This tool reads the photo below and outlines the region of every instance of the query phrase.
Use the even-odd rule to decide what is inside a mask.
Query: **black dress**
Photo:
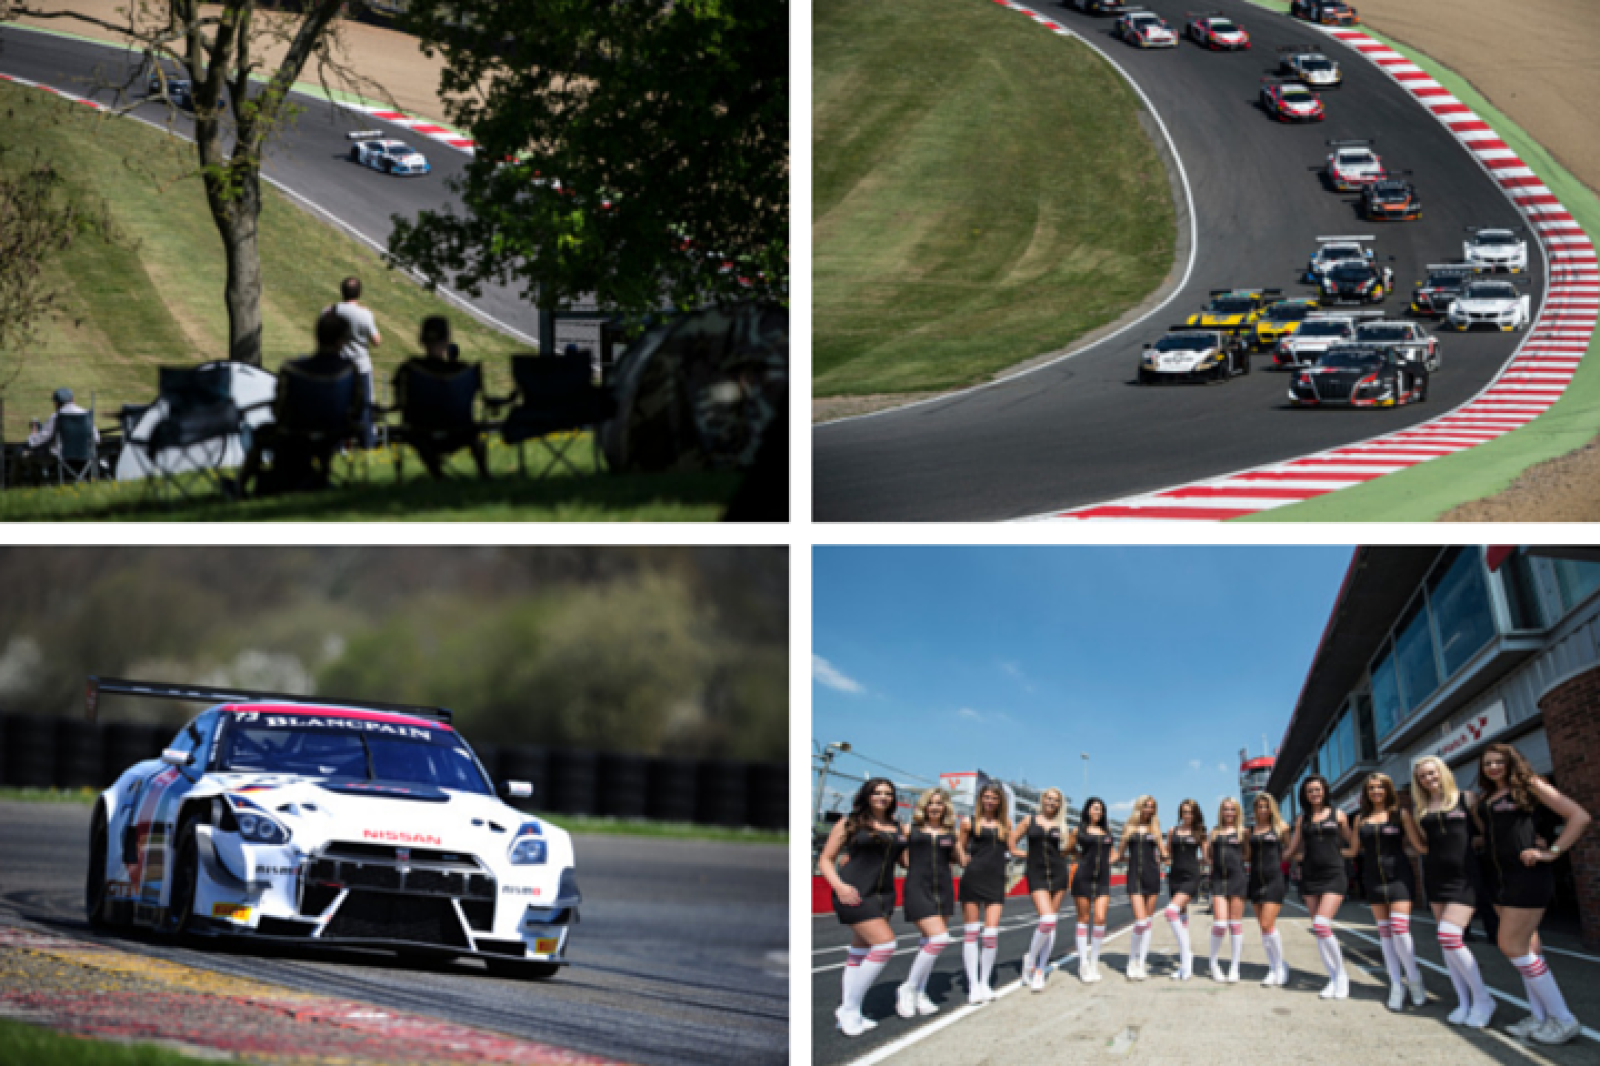
[[[1483,818],[1490,879],[1495,903],[1501,906],[1525,909],[1542,909],[1548,907],[1554,895],[1554,877],[1549,863],[1539,862],[1527,867],[1520,858],[1522,851],[1534,848],[1537,832],[1534,812],[1519,809],[1508,791],[1492,800],[1480,801],[1480,811],[1487,806],[1487,816]]]
[[[1243,898],[1246,894],[1247,886],[1239,839],[1229,831],[1230,835],[1212,837],[1211,893],[1213,897],[1232,898]]]
[[[1276,831],[1270,829],[1264,833],[1253,833],[1251,839],[1251,863],[1249,872],[1247,896],[1252,904],[1280,904],[1284,902],[1286,889],[1282,866],[1282,841]]]
[[[842,924],[852,925],[871,920],[892,918],[895,907],[895,872],[900,854],[904,846],[904,838],[897,832],[883,832],[861,825],[852,838],[846,840],[843,851],[849,855],[849,861],[838,868],[840,879],[860,893],[862,902],[855,906],[846,905],[833,893],[833,906]]]
[[[1034,817],[1030,816],[1026,835],[1027,843],[1026,876],[1028,892],[1045,891],[1053,894],[1065,890],[1068,882],[1068,868],[1062,849],[1062,830],[1054,826],[1047,827],[1040,825]]]
[[[1093,898],[1110,895],[1110,855],[1113,848],[1113,841],[1108,833],[1094,834],[1078,831],[1077,838],[1080,860],[1071,885],[1071,895],[1080,898]]]
[[[1201,877],[1201,844],[1195,840],[1191,834],[1181,834],[1175,829],[1170,831],[1168,840],[1171,864],[1168,876],[1168,895],[1186,894],[1192,898],[1198,894]]]
[[[1404,852],[1404,831],[1399,822],[1399,811],[1390,811],[1390,821],[1382,824],[1363,821],[1360,830],[1360,839],[1363,862],[1363,886],[1369,905],[1384,905],[1415,900],[1416,894],[1411,862]]]
[[[1127,892],[1132,895],[1160,895],[1161,865],[1158,836],[1147,832],[1141,831],[1130,835],[1127,842]]]
[[[1300,828],[1304,851],[1302,862],[1301,895],[1308,896],[1327,894],[1346,895],[1349,887],[1345,860],[1340,850],[1343,845],[1339,829],[1337,812],[1331,811],[1323,821],[1312,822],[1307,815],[1301,815]]]
[[[984,905],[1004,903],[1006,892],[1006,873],[1007,845],[1004,829],[996,827],[980,828],[975,827],[970,837],[969,861],[962,875],[959,891],[959,902]]]
[[[909,832],[906,849],[908,860],[903,899],[904,915],[908,921],[914,922],[933,917],[949,917],[954,913],[955,896],[951,866],[955,841],[954,831],[933,831],[914,827]]]
[[[1472,887],[1468,864],[1476,861],[1470,846],[1473,826],[1464,795],[1458,795],[1456,802],[1449,810],[1424,813],[1418,820],[1428,842],[1428,850],[1422,859],[1428,897],[1431,903],[1457,903],[1475,907],[1476,900]]]

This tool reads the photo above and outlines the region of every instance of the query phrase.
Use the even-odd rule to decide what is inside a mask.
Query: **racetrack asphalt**
[[[459,209],[459,199],[446,188],[446,180],[462,175],[471,156],[403,128],[312,96],[295,93],[292,97],[303,113],[270,143],[264,173],[379,247],[385,247],[392,228],[391,216],[415,217],[421,210]],[[141,55],[112,46],[7,25],[0,32],[0,71],[112,105],[117,91],[141,69]],[[347,131],[382,129],[385,136],[404,140],[427,156],[432,172],[415,178],[386,175],[350,162]],[[538,337],[538,309],[511,287],[485,286],[480,297],[463,297],[481,314],[530,338]],[[133,114],[187,136],[193,127],[188,115],[159,104],[139,106]],[[134,80],[122,105],[143,97],[144,83]],[[327,282],[330,302],[335,299],[339,278]]]
[[[150,935],[101,935],[87,927],[82,905],[90,806],[0,802],[0,920],[211,971],[388,1007],[625,1061],[689,1066],[788,1062],[788,867],[786,847],[607,836],[575,836],[578,878],[586,901],[572,936],[572,964],[547,983],[489,977],[478,962],[401,959],[383,952],[318,952],[217,941],[186,947]]]
[[[1432,378],[1427,404],[1385,411],[1295,410],[1285,403],[1286,378],[1258,353],[1253,374],[1219,385],[1140,388],[1134,381],[1140,347],[1201,308],[1213,288],[1281,287],[1287,296],[1313,294],[1297,280],[1319,234],[1373,234],[1379,257],[1395,256],[1396,292],[1383,306],[1399,316],[1428,263],[1458,260],[1466,226],[1520,225],[1521,215],[1448,130],[1394,82],[1353,50],[1297,21],[1237,0],[1221,0],[1216,8],[1248,29],[1254,46],[1243,53],[1210,53],[1186,41],[1174,50],[1141,51],[1110,37],[1114,18],[1089,16],[1043,0],[1024,0],[1034,9],[1097,44],[1146,92],[1171,135],[1190,183],[1197,223],[1196,267],[1175,300],[1133,329],[1030,374],[897,411],[817,426],[813,429],[814,518],[824,521],[1004,520],[1081,506],[1291,458],[1414,425],[1467,401],[1491,379],[1521,340],[1520,334],[1442,334],[1443,369]],[[1390,169],[1411,170],[1426,212],[1419,222],[1377,225],[1359,220],[1354,196],[1330,192],[1317,175],[1332,139],[1370,138]],[[1290,126],[1273,121],[1257,107],[1260,79],[1275,70],[1281,45],[1315,45],[1340,62],[1346,84],[1323,94],[1329,117],[1325,123]],[[1530,291],[1537,307],[1543,296],[1544,259],[1530,233]],[[1187,9],[1173,0],[1145,4],[1181,30]]]

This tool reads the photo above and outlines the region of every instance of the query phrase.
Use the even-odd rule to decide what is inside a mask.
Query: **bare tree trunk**
[[[213,196],[212,212],[224,245],[227,270],[224,296],[229,320],[228,356],[230,360],[260,366],[262,361],[263,328],[261,306],[263,282],[259,243],[260,190],[252,169],[243,179],[231,198],[221,203]]]

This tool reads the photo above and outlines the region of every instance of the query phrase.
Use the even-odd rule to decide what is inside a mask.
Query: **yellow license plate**
[[[559,938],[536,938],[535,947],[536,954],[547,955],[555,953],[558,949],[560,943]]]
[[[213,904],[212,913],[213,918],[220,918],[240,922],[248,922],[252,909],[246,905],[223,903]]]

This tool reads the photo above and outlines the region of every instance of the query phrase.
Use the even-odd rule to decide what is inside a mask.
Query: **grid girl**
[[[850,926],[852,937],[843,976],[842,1001],[836,1012],[837,1027],[847,1036],[856,1037],[877,1025],[862,1015],[861,1006],[867,991],[893,955],[896,941],[889,923],[895,907],[895,870],[906,840],[894,815],[898,795],[892,782],[884,777],[869,779],[856,794],[850,814],[833,826],[817,865],[833,891],[833,907],[841,923]],[[836,862],[841,852],[848,856],[842,872]]]

